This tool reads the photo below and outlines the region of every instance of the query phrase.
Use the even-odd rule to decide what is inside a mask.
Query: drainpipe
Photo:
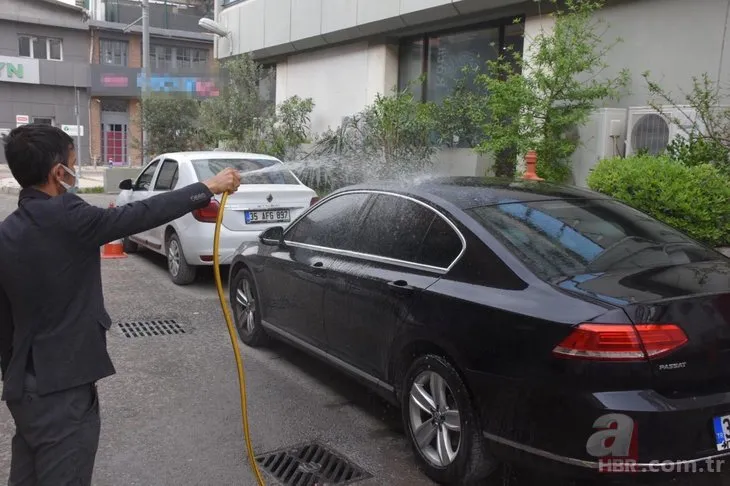
[[[91,140],[92,134],[91,120],[92,120],[91,112],[92,100],[91,94],[89,92],[88,101],[88,117],[89,125],[87,133],[88,146],[89,152],[89,156],[95,170],[97,166],[96,159],[93,155],[92,144]],[[89,62],[89,66],[93,65],[93,60],[94,38],[95,38],[94,31],[90,29],[90,39]],[[95,5],[95,2],[92,3]]]
[[[149,15],[149,0],[142,0],[142,8],[143,38],[142,42],[143,52],[143,65],[144,75],[142,104],[140,106],[140,117],[143,123],[142,165],[146,164],[148,144],[148,135],[143,116],[143,104],[149,93],[150,63],[150,48]]]

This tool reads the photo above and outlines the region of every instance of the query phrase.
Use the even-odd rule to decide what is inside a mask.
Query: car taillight
[[[201,222],[211,223],[215,223],[217,219],[218,213],[220,209],[220,205],[218,201],[213,198],[206,207],[199,209],[193,210],[192,214],[195,219]]]
[[[312,206],[316,204],[320,199],[320,197],[316,196],[312,198],[310,202],[310,206]]]
[[[680,327],[674,324],[641,324],[633,326],[629,324],[587,324],[583,323],[576,327],[570,335],[554,348],[553,353],[556,357],[588,360],[611,361],[640,361],[649,358],[655,358],[668,354],[687,342],[688,338]]]

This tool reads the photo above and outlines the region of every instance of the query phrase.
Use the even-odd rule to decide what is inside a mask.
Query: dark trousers
[[[16,433],[12,440],[12,453],[9,486],[90,486],[99,441],[100,423],[98,396],[95,383],[47,395],[40,396],[36,393],[35,378],[27,374],[23,400],[6,403],[16,424]]]

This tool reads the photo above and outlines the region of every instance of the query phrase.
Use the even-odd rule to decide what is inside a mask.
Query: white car
[[[220,261],[224,266],[230,263],[237,248],[244,242],[255,241],[262,231],[272,226],[285,226],[318,200],[316,192],[306,186],[279,160],[270,156],[246,153],[214,151],[210,152],[181,152],[160,155],[146,165],[135,180],[127,179],[118,184],[121,191],[116,200],[117,206],[145,199],[160,193],[208,179],[227,167],[233,167],[241,171],[242,183],[237,192],[228,198],[223,219],[220,240]],[[169,273],[173,282],[182,286],[194,282],[198,267],[212,265],[214,228],[220,205],[220,196],[216,196],[206,208],[194,211],[168,224],[129,237],[124,240],[125,252],[135,252],[140,246],[167,256]]]

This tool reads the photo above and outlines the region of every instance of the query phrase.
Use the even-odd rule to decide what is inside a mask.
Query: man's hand
[[[210,189],[213,194],[217,195],[226,192],[232,193],[237,191],[240,184],[240,176],[238,171],[232,168],[227,168],[203,183]]]

